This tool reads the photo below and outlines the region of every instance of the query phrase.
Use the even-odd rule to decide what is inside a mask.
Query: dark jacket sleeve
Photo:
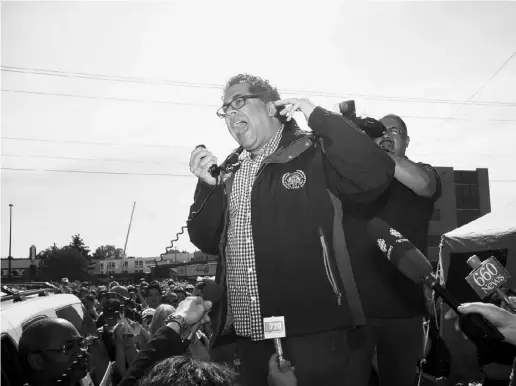
[[[322,139],[322,147],[327,160],[326,171],[330,189],[339,197],[346,196],[358,202],[365,203],[371,202],[385,191],[393,179],[395,167],[394,161],[382,150],[363,132],[352,122],[340,115],[328,111],[318,106],[310,115],[308,124],[315,134]]]
[[[191,206],[189,220],[187,224],[190,241],[203,252],[208,254],[217,255],[219,242],[221,237],[223,228],[225,193],[222,185],[215,187],[209,185],[199,180],[194,195],[194,202]]]
[[[182,342],[178,334],[173,330],[167,326],[164,326],[155,333],[149,342],[137,355],[131,364],[128,370],[122,379],[118,386],[131,386],[136,385],[143,375],[147,372],[158,362],[164,359],[171,357],[185,354],[185,350]]]

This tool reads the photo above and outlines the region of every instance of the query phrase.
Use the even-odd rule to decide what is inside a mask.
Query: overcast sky
[[[489,168],[492,210],[498,209],[516,199],[516,56],[497,72],[516,50],[516,2],[349,2],[320,0],[316,2],[247,0],[233,1],[200,1],[123,3],[18,2],[2,4],[1,23],[1,99],[1,256],[8,256],[9,204],[14,204],[12,256],[26,258],[33,243],[39,251],[54,243],[64,245],[78,232],[92,249],[104,244],[124,245],[133,202],[137,203],[127,254],[135,256],[158,256],[184,223],[192,200],[196,181],[188,171],[189,152],[201,142],[222,159],[236,146],[222,121],[214,114],[221,102],[221,85],[231,76],[244,71],[267,78],[287,96],[306,97],[331,110],[343,99],[356,99],[358,112],[377,117],[392,112],[406,118],[412,141],[407,155],[414,160],[461,169]],[[185,234],[177,244],[180,249],[195,250]]]

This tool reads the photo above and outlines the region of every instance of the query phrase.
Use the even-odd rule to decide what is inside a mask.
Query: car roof
[[[77,304],[81,303],[80,299],[76,296],[71,294],[52,294],[42,297],[35,295],[29,296],[24,300],[16,302],[10,301],[3,302],[1,305],[1,319],[2,333],[12,330],[12,328],[18,329],[24,322],[38,315],[55,316],[55,310],[73,304]]]

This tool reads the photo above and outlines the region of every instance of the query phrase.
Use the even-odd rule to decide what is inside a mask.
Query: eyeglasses
[[[406,133],[394,127],[390,128],[387,128],[387,132],[390,134],[402,136],[406,136]]]
[[[226,112],[230,106],[235,110],[239,110],[240,109],[245,105],[247,100],[250,99],[255,99],[260,97],[256,95],[245,95],[243,96],[239,96],[234,99],[230,102],[223,105],[217,112],[217,116],[222,119],[226,118],[227,116]]]
[[[88,347],[94,344],[98,341],[98,338],[93,336],[84,337],[80,336],[70,340],[68,340],[62,344],[62,346],[58,348],[44,349],[38,351],[47,352],[58,352],[64,355],[68,354],[72,350],[77,347],[82,351],[87,351]]]

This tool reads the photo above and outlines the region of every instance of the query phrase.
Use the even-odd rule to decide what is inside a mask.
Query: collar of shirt
[[[254,158],[262,158],[262,159],[273,153],[277,148],[279,144],[280,140],[282,136],[284,126],[282,125],[278,130],[274,136],[269,139],[269,140],[264,146],[262,153],[260,153],[258,157]],[[251,159],[251,153],[246,150],[245,149],[242,153],[241,158],[242,162],[244,160]]]

